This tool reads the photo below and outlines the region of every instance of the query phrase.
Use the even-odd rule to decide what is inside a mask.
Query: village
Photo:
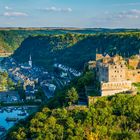
[[[37,91],[41,88],[45,95],[47,99],[53,97],[56,90],[59,89],[60,89],[69,84],[72,79],[81,75],[81,73],[73,69],[68,67],[61,64],[54,64],[54,68],[58,70],[60,72],[50,72],[50,73],[45,69],[41,67],[34,66],[31,55],[29,56],[29,60],[27,63],[21,64],[17,63],[12,57],[8,57],[3,60],[2,65],[7,73],[8,73],[9,78],[13,81],[15,85],[20,85],[23,89],[25,96],[25,101],[29,101],[42,102],[41,100],[36,98],[36,93],[40,91]],[[5,91],[7,92],[2,92],[4,93],[0,95],[0,101],[9,103],[10,102],[23,102],[24,100],[20,98],[20,94],[17,93],[17,91]]]

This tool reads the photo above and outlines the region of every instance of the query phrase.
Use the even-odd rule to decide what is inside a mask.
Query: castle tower
[[[30,67],[32,68],[32,59],[31,54],[28,62]]]
[[[97,47],[96,49],[96,53],[95,60],[97,61],[103,58],[103,56],[101,52]]]

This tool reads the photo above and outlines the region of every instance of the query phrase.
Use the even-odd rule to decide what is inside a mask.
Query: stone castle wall
[[[101,96],[105,96],[114,95],[114,94],[128,91],[132,89],[132,82],[130,81],[125,81],[121,82],[115,82],[101,83],[101,89],[100,87],[101,91],[100,89],[101,95]]]
[[[114,95],[118,93],[119,95],[119,93],[123,93],[129,91],[128,89],[122,89],[118,90],[117,89],[113,90],[105,90],[100,92],[102,93],[101,96],[110,96]]]
[[[120,56],[116,55],[115,57],[111,57],[108,55],[104,56],[100,54],[97,54],[96,57],[96,61],[92,62],[89,63],[91,67],[90,67],[91,69],[94,68],[96,69],[97,79],[101,84],[100,88],[100,92],[101,96],[104,96],[113,95],[117,93],[129,91],[132,89],[132,83],[140,82],[140,56],[136,56],[136,58],[126,59],[124,59]],[[129,66],[130,68],[126,67]]]
[[[124,81],[122,82],[111,82],[105,83],[101,83],[101,90],[106,90],[110,89],[111,90],[116,89],[120,89],[127,88],[131,89],[132,85],[131,87],[132,83],[131,81]]]
[[[96,70],[97,74],[97,77],[100,82],[105,81],[106,83],[109,79],[107,78],[109,78],[108,73],[109,69],[108,71],[108,67],[106,67],[100,63],[99,63]]]
[[[107,82],[116,82],[125,81],[126,79],[126,69],[124,65],[121,65],[117,64],[112,66],[110,64],[109,69],[109,74],[108,72],[109,81]]]
[[[126,73],[126,79],[132,81],[134,83],[140,82],[140,69],[136,70],[127,70]]]
[[[139,59],[136,59],[132,60],[134,59],[129,59],[128,62],[129,66],[133,67],[135,70],[138,66],[139,68],[139,61],[140,63]]]

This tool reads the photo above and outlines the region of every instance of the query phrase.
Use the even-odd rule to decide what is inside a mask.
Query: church
[[[22,65],[21,66],[22,69],[32,69],[32,59],[31,55],[30,55],[28,63],[26,63]]]

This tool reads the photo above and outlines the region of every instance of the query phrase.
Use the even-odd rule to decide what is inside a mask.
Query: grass
[[[139,93],[140,91],[140,82],[136,83],[133,83],[133,87],[134,85],[137,89]]]

